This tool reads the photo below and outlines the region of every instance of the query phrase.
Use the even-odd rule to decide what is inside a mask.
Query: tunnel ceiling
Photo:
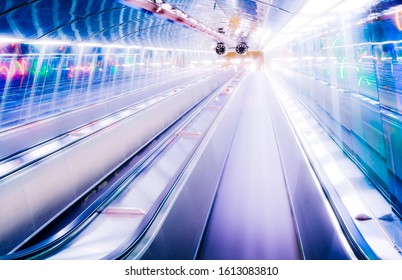
[[[208,50],[213,46],[214,40],[204,34],[184,27],[179,24],[166,20],[149,12],[132,8],[112,0],[9,0],[0,2],[0,36],[19,38],[29,40],[46,39],[55,39],[64,41],[110,43],[129,45],[133,45]],[[214,30],[223,29],[226,35],[234,40],[238,41],[244,38],[252,48],[259,49],[270,40],[303,5],[306,0],[166,0],[163,2],[171,4]]]

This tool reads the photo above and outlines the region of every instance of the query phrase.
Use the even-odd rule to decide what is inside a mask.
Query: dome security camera
[[[248,47],[246,43],[244,42],[240,42],[236,47],[236,53],[240,55],[243,55],[247,53],[248,49]]]
[[[227,49],[224,43],[218,43],[216,47],[215,48],[216,53],[219,55],[225,55],[227,51]]]

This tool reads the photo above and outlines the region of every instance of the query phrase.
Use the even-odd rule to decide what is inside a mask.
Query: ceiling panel
[[[0,35],[34,40],[39,39],[48,39],[71,40],[79,42],[94,42],[128,44],[162,47],[197,49],[209,49],[214,45],[214,40],[202,34],[156,16],[150,13],[128,7],[111,0],[12,0],[0,2]],[[271,31],[271,38],[293,15],[303,4],[305,0],[165,0],[165,2],[171,4],[215,30],[221,29],[225,30],[227,36],[236,41],[246,41],[251,47],[256,49],[261,48],[261,41],[267,42],[266,34],[262,34],[262,29]]]

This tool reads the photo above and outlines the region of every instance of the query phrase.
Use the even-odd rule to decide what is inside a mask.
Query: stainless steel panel
[[[73,183],[72,178],[69,172],[66,172],[67,168],[63,153],[48,160],[36,165],[25,172],[20,177],[20,179],[31,214],[35,222],[36,227],[39,228],[46,223],[58,213],[67,205],[76,198],[77,194],[73,187]]]
[[[30,208],[27,202],[23,188],[18,177],[5,184],[0,181],[0,229],[0,254],[6,254],[18,244],[27,238],[31,232],[32,232],[37,228]]]

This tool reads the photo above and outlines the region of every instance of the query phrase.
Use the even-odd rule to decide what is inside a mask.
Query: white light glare
[[[332,20],[333,20],[337,17],[320,17],[316,19],[309,24],[316,26],[320,26],[325,24],[331,21]]]
[[[320,0],[311,0],[303,7],[300,13],[301,14],[308,14],[308,15],[312,14],[318,16],[332,8],[343,0],[328,0],[324,1]]]
[[[294,27],[298,27],[302,26],[306,24],[314,19],[314,17],[302,16],[294,16],[296,17],[292,18],[286,26],[286,27],[290,26]]]
[[[249,69],[253,72],[255,72],[257,69],[257,64],[254,62],[249,65]]]
[[[159,51],[167,51],[172,49],[161,48],[151,47],[150,47],[146,47],[144,48],[148,50]]]
[[[205,64],[212,64],[212,61],[210,60],[203,60],[202,63]]]
[[[0,175],[2,175],[6,174],[6,173],[11,171],[17,167],[18,167],[18,162],[16,160],[12,160],[14,161],[6,162],[0,165]]]
[[[111,45],[107,45],[104,47],[115,48],[126,48],[126,46],[125,45],[117,44],[109,44]]]
[[[33,41],[28,41],[27,43],[35,45],[42,45],[46,46],[49,45],[71,45],[71,42],[55,40],[37,40]]]
[[[37,148],[25,155],[24,157],[31,160],[33,159],[37,159],[42,156],[46,155],[57,150],[60,146],[61,148],[61,143],[58,141],[56,141]]]
[[[140,49],[143,47],[139,46],[131,45],[132,46],[127,46],[128,49]]]
[[[332,11],[337,12],[347,12],[354,11],[358,9],[363,7],[371,2],[373,2],[373,0],[355,0],[351,1],[345,1],[333,9]]]
[[[80,43],[78,44],[77,45],[77,46],[82,47],[101,47],[105,45],[98,43]]]
[[[0,37],[0,43],[12,43],[21,42],[24,40],[22,39],[7,37]]]

